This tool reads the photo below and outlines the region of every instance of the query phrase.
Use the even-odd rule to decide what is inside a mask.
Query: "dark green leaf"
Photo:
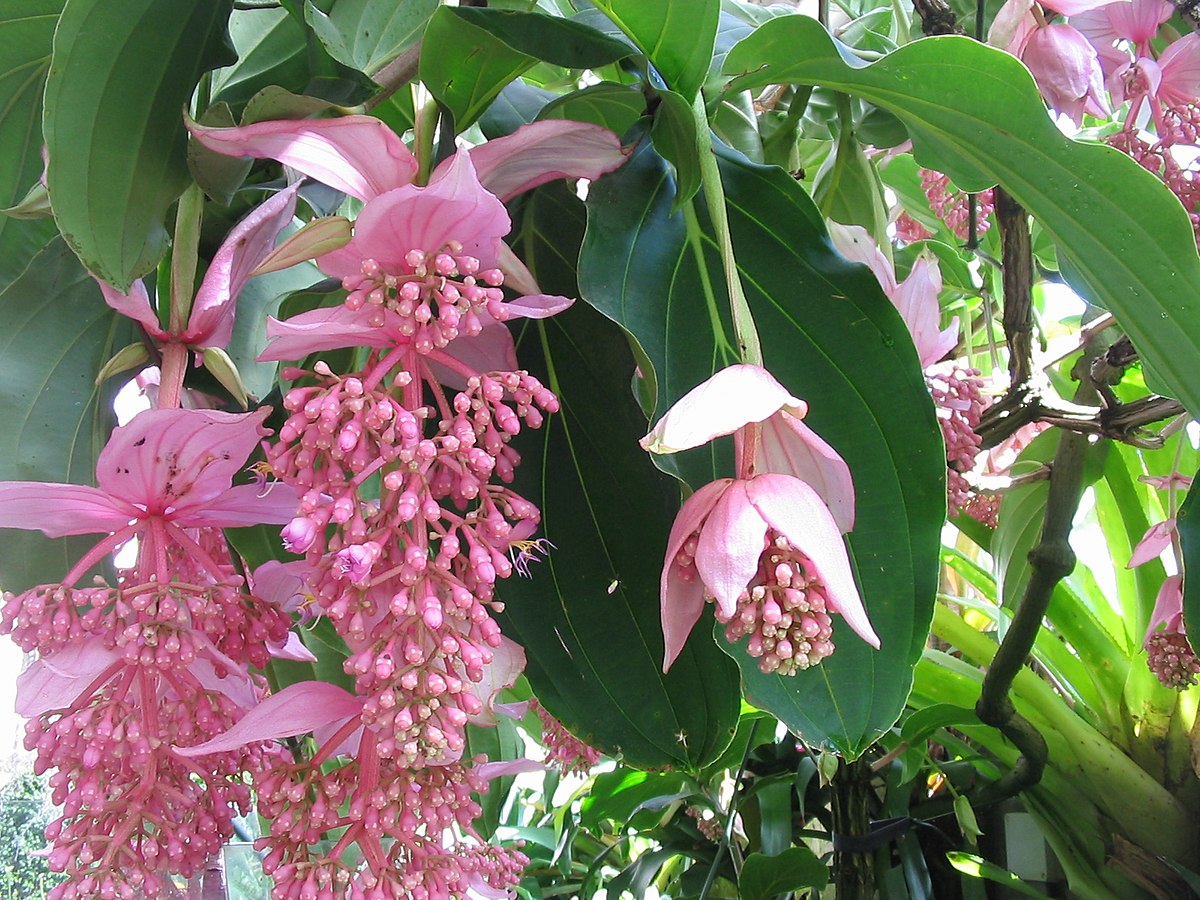
[[[214,99],[238,107],[270,84],[295,91],[303,90],[309,77],[304,27],[283,9],[234,10],[229,20],[229,35],[238,55],[237,63],[214,73],[212,90]]]
[[[0,480],[29,480],[94,484],[95,461],[113,424],[111,401],[118,384],[110,382],[98,389],[93,384],[96,372],[120,348],[134,340],[130,322],[105,305],[98,288],[61,240],[55,240],[35,258],[27,271],[0,294],[0,358],[5,360],[4,378],[0,381],[0,416],[6,424],[0,442]],[[98,538],[87,536],[50,540],[35,532],[4,530],[0,539],[0,582],[5,590],[22,590],[35,584],[58,581]]]
[[[1185,567],[1192,573],[1200,573],[1200,499],[1200,473],[1198,473],[1177,516],[1177,526],[1181,541]],[[1185,623],[1200,623],[1200,577],[1194,576],[1184,580],[1184,601],[1183,610]],[[1200,625],[1194,624],[1192,628],[1192,634],[1200,634]],[[1191,636],[1188,643],[1196,643]]]
[[[824,888],[828,882],[828,868],[808,847],[798,846],[786,850],[777,855],[770,856],[756,852],[746,858],[738,883],[739,892],[743,900],[770,900],[779,894],[788,893],[807,887]]]
[[[592,123],[608,128],[619,136],[624,134],[643,114],[645,107],[645,99],[641,92],[632,86],[609,82],[602,82],[552,100],[544,106],[538,115],[540,119],[560,118]]]
[[[519,79],[507,85],[479,119],[480,128],[489,140],[512,133],[520,126],[534,121],[549,102],[559,95],[530,84],[523,79]]]
[[[561,399],[564,411],[549,418],[541,431],[524,435],[516,489],[541,505],[543,530],[556,547],[530,579],[512,578],[503,585],[503,630],[525,646],[528,658],[527,677],[545,708],[582,740],[634,766],[698,768],[718,756],[735,734],[739,708],[736,670],[700,629],[667,676],[661,673],[663,645],[659,616],[659,581],[666,540],[678,502],[678,486],[655,468],[636,444],[647,424],[628,387],[635,365],[622,332],[582,303],[531,332],[521,346],[522,364],[544,378]],[[575,249],[583,226],[581,204],[563,185],[542,188],[530,197],[519,247],[545,290],[573,295]]]
[[[907,330],[871,275],[834,254],[812,201],[784,171],[720,157],[738,266],[762,340],[767,368],[797,395],[810,401],[810,425],[845,457],[856,480],[858,519],[849,541],[864,600],[884,648],[875,652],[841,626],[834,629],[839,651],[818,667],[791,678],[761,675],[754,660],[735,650],[749,701],[781,718],[809,742],[855,756],[892,725],[902,709],[930,619],[936,586],[939,529],[944,516],[944,456],[931,404]],[[727,323],[727,301],[713,237],[705,230],[690,242],[682,217],[670,217],[671,181],[665,163],[644,144],[621,169],[594,184],[589,195],[589,228],[579,267],[583,296],[634,334],[653,366],[658,388],[657,414],[721,366],[737,361]],[[677,468],[694,487],[729,473],[718,446],[678,455]]]
[[[338,0],[327,15],[311,2],[305,2],[305,19],[334,59],[373,77],[404,50],[419,41],[430,17],[438,6],[438,0],[407,0],[401,3],[381,3],[370,0]]]
[[[817,20],[791,15],[768,22],[731,51],[724,70],[749,73],[731,83],[735,89],[775,83],[818,84],[856,94],[894,113],[908,128],[920,164],[947,173],[963,190],[981,190],[999,182],[1034,216],[1059,247],[1063,257],[1076,264],[1089,297],[1114,313],[1138,349],[1153,389],[1181,400],[1194,415],[1200,412],[1200,300],[1189,286],[1200,283],[1200,264],[1190,223],[1180,204],[1157,178],[1112,148],[1074,142],[1061,134],[1047,115],[1031,75],[1014,57],[967,38],[945,37],[916,41],[869,65],[842,53]]]
[[[623,768],[619,768],[596,776],[591,787],[581,802],[580,811],[580,823],[582,827],[598,832],[603,821],[610,821],[622,828],[639,810],[647,808],[657,798],[677,795],[687,790],[690,782],[683,774],[676,772],[644,772]]]
[[[231,60],[225,34],[231,0],[196,3],[186,0],[72,0],[63,11],[54,39],[54,53],[45,93],[44,134],[50,159],[48,180],[55,216],[62,234],[88,268],[121,291],[127,291],[134,278],[152,269],[164,251],[167,235],[162,218],[188,182],[183,111],[202,72]]]
[[[537,62],[535,57],[511,48],[500,39],[479,26],[463,20],[458,14],[462,10],[441,6],[430,19],[422,46],[423,50],[419,64],[419,77],[434,97],[454,115],[455,128],[460,131],[472,124],[498,95],[504,87]],[[446,47],[454,47],[454,52],[447,52]]]
[[[664,90],[659,93],[661,101],[655,113],[651,136],[656,150],[673,165],[677,180],[674,203],[676,209],[690,200],[699,190],[701,183],[697,125],[690,103],[676,92]]]
[[[672,90],[680,94],[690,104],[705,80],[713,54],[720,12],[720,0],[692,0],[686,4],[666,2],[662,0],[596,0],[596,5],[632,39],[650,60]]]
[[[41,141],[42,91],[49,62],[53,33],[64,0],[0,0],[0,209],[15,205],[37,181],[43,170],[39,152]],[[51,221],[21,221],[0,215],[0,291],[8,286],[24,269],[30,259],[49,242],[56,230]]]
[[[512,49],[561,67],[574,69],[598,68],[630,55],[631,51],[627,45],[583,23],[539,13],[467,7],[461,7],[454,11],[457,17],[489,32]]]

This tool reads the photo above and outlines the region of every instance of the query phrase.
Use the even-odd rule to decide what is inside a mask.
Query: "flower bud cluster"
[[[452,244],[435,253],[411,250],[399,271],[386,271],[376,260],[364,260],[361,274],[344,279],[350,310],[377,309],[370,321],[393,345],[373,352],[362,372],[339,376],[319,362],[311,373],[285,372],[308,383],[290,390],[283,404],[290,415],[266,455],[274,476],[302,491],[297,516],[282,530],[285,544],[309,563],[306,591],[345,641],[349,651],[343,665],[362,701],[361,713],[324,741],[313,762],[269,768],[256,779],[260,810],[275,821],[263,844],[279,897],[461,897],[477,881],[499,890],[518,881],[525,857],[481,842],[469,825],[479,809],[468,796],[487,784],[460,761],[466,746],[466,725],[486,714],[499,683],[491,675],[502,639],[493,614],[502,608],[495,596],[496,581],[512,574],[514,548],[525,548],[541,517],[536,507],[507,487],[521,459],[509,443],[524,425],[538,427],[559,402],[536,378],[522,371],[479,372],[455,355],[454,340],[479,334],[483,322],[502,318],[502,276]],[[314,851],[327,831],[347,829],[332,851]],[[447,366],[462,386],[455,392],[438,383]],[[351,866],[346,850],[356,843],[364,864]],[[352,759],[332,768],[316,764],[341,754]]]
[[[562,775],[574,774],[585,775],[594,767],[600,763],[602,757],[599,751],[583,742],[573,735],[534,698],[533,707],[542,724],[542,733],[541,742],[548,752],[547,762],[556,766]]]
[[[976,429],[988,404],[987,398],[982,393],[983,379],[977,370],[963,368],[956,363],[946,361],[926,369],[926,383],[936,407],[938,422],[941,428],[946,448],[948,469],[947,480],[948,507],[952,513],[970,510],[975,493],[964,475],[974,469],[982,444]]]
[[[960,240],[967,241],[970,215],[968,194],[952,187],[948,176],[935,170],[921,169],[921,186],[933,211]],[[975,194],[976,201],[976,236],[982,236],[991,226],[990,216],[994,206],[993,191],[989,189]]]

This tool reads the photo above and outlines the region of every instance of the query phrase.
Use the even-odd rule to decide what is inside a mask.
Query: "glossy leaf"
[[[0,294],[0,359],[5,360],[4,377],[0,381],[0,417],[7,424],[0,435],[0,480],[35,480],[93,485],[96,459],[112,427],[111,400],[118,383],[110,382],[98,389],[92,384],[96,372],[120,348],[134,340],[131,322],[105,305],[98,288],[62,241],[57,239],[36,257],[26,272]],[[51,540],[36,532],[4,530],[0,539],[0,584],[6,590],[18,590],[59,579],[96,540],[94,535]]]
[[[775,855],[752,853],[746,858],[738,883],[739,893],[743,900],[768,900],[781,894],[789,894],[805,887],[824,888],[828,882],[829,868],[806,846],[795,846]]]
[[[962,190],[981,190],[999,182],[1034,216],[1081,275],[1088,298],[1114,313],[1139,350],[1153,389],[1181,400],[1193,414],[1200,413],[1200,384],[1193,375],[1200,366],[1200,303],[1190,285],[1200,283],[1200,262],[1187,214],[1161,182],[1131,159],[1110,148],[1073,141],[1063,136],[1049,119],[1030,73],[1012,56],[965,37],[943,37],[913,42],[868,65],[843,52],[815,19],[790,15],[765,24],[728,54],[726,73],[747,73],[731,82],[734,89],[779,83],[818,84],[857,95],[895,114],[908,128],[919,164],[947,173]]]
[[[535,57],[509,47],[499,38],[477,25],[463,21],[457,14],[460,10],[441,6],[431,18],[427,27],[418,71],[419,77],[433,96],[453,114],[456,129],[461,131],[474,122],[498,95],[504,87],[536,63]],[[456,52],[445,52],[445,47],[454,47]]]
[[[699,191],[701,184],[697,124],[690,104],[678,93],[671,91],[660,91],[660,102],[655,114],[651,135],[656,150],[672,164],[676,176],[675,203],[676,208],[687,202]]]
[[[430,17],[438,6],[437,0],[406,0],[402,3],[381,3],[370,0],[338,0],[327,15],[309,0],[304,7],[305,19],[334,59],[373,77],[404,50],[419,41]]]
[[[645,106],[645,97],[633,87],[611,82],[602,82],[552,100],[544,106],[538,114],[539,119],[561,118],[592,123],[607,127],[619,136],[624,134],[643,114]]]
[[[580,22],[533,12],[466,7],[461,7],[454,11],[457,17],[489,32],[509,47],[549,63],[567,68],[598,68],[630,55],[632,51],[626,44]]]
[[[695,97],[707,74],[713,53],[720,12],[720,0],[697,0],[684,4],[667,2],[663,0],[596,0],[596,5],[645,53],[671,89],[680,94],[688,104]]]
[[[309,78],[304,29],[300,23],[283,9],[260,9],[235,9],[229,20],[229,36],[238,55],[237,63],[214,72],[212,90],[214,100],[236,105],[242,104],[270,84],[295,91],[302,91]]]
[[[122,291],[157,264],[168,237],[162,219],[188,182],[184,126],[181,114],[202,72],[231,61],[224,36],[231,0],[195,3],[190,0],[73,0],[64,11],[55,34],[53,60],[45,90],[44,135],[50,159],[48,181],[56,220],[65,239],[89,269]]]
[[[818,667],[791,678],[761,675],[754,660],[731,648],[741,668],[747,699],[778,716],[811,743],[855,756],[895,722],[903,706],[930,617],[936,585],[938,534],[944,514],[944,458],[932,409],[910,338],[894,309],[866,270],[848,263],[830,249],[822,222],[809,197],[785,172],[720,157],[738,266],[762,338],[766,367],[796,395],[810,402],[809,424],[845,457],[856,480],[858,521],[849,541],[864,600],[884,648],[878,653],[853,636],[841,622],[834,626],[837,652]],[[691,239],[683,217],[670,215],[673,185],[665,162],[644,144],[620,170],[594,184],[589,195],[589,228],[579,267],[583,297],[631,331],[653,366],[659,412],[720,367],[736,361],[714,239],[706,227]],[[676,455],[675,469],[695,487],[730,473],[727,453],[718,445]]]
[[[0,209],[16,205],[41,176],[43,165],[39,151],[41,143],[42,90],[49,65],[52,36],[64,0],[0,0]],[[19,220],[0,215],[0,291],[19,275],[33,256],[46,245],[56,231],[51,221]]]
[[[634,766],[698,768],[717,757],[733,737],[738,721],[739,701],[736,669],[699,628],[668,676],[662,673],[663,644],[659,618],[659,581],[666,540],[679,500],[675,482],[657,470],[637,445],[646,421],[628,389],[635,362],[619,329],[582,303],[529,329],[518,350],[522,365],[538,373],[560,397],[564,411],[549,418],[541,430],[523,435],[516,489],[541,505],[543,532],[555,546],[529,579],[511,578],[502,585],[504,631],[527,648],[527,678],[545,708],[583,741]],[[518,248],[546,291],[575,294],[572,262],[583,224],[581,204],[563,185],[541,188],[529,198]]]

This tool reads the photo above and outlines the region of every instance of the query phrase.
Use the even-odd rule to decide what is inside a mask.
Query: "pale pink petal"
[[[175,747],[175,752],[186,757],[195,757],[210,753],[226,752],[249,744],[304,734],[336,722],[344,722],[361,713],[363,701],[338,686],[324,682],[309,681],[291,685],[262,701],[229,729],[211,740],[189,747]]]
[[[679,399],[639,443],[649,452],[665,454],[700,446],[720,436],[730,434],[748,424],[760,422],[784,408],[790,409],[798,418],[807,412],[807,404],[792,395],[761,366],[739,364],[723,369]]]
[[[232,333],[236,299],[252,272],[273,249],[278,234],[293,220],[299,182],[275,195],[257,207],[232,229],[214,256],[195,297],[185,339],[190,344],[203,348],[227,346]]]
[[[515,344],[508,328],[485,314],[479,316],[482,326],[480,333],[473,336],[460,336],[444,350],[430,354],[427,358],[433,375],[439,383],[456,390],[465,390],[467,377],[459,368],[464,367],[476,373],[512,371],[519,368],[515,352]],[[439,357],[447,357],[458,362],[459,366],[453,366],[439,362]]]
[[[33,718],[48,712],[69,707],[81,696],[83,691],[107,670],[117,671],[122,665],[122,656],[118,651],[105,647],[103,637],[95,636],[68,644],[58,651],[35,662],[16,678],[16,712],[27,718]]]
[[[275,658],[299,662],[315,663],[319,660],[305,645],[298,634],[293,631],[289,631],[285,640],[282,644],[269,645],[268,649],[271,656]]]
[[[392,311],[385,312],[385,322],[381,327],[370,323],[371,309],[351,310],[340,304],[334,307],[323,307],[305,312],[283,321],[268,316],[266,331],[268,346],[257,358],[259,362],[301,359],[311,353],[353,346],[390,347],[396,342],[395,338],[399,335],[400,317]]]
[[[1171,545],[1172,537],[1176,530],[1176,518],[1170,518],[1162,522],[1151,526],[1134,549],[1126,568],[1133,568],[1156,558]]]
[[[96,281],[107,305],[124,315],[137,321],[150,336],[160,341],[169,340],[169,334],[161,327],[157,313],[150,304],[148,293],[143,280],[139,279],[134,281],[128,294],[122,294],[97,277]]]
[[[1034,75],[1040,92],[1050,107],[1070,117],[1078,125],[1085,109],[1103,110],[1103,79],[1096,50],[1086,38],[1069,24],[1054,24],[1038,29],[1031,35],[1021,58]]]
[[[845,545],[831,514],[815,491],[802,481],[783,475],[768,474],[758,476],[747,484],[747,494],[752,504],[772,528],[784,535],[793,546],[808,557],[825,586],[830,604],[862,639],[878,649],[880,642],[868,619],[852,573]]]
[[[100,487],[111,494],[142,506],[151,514],[166,514],[170,518],[205,505],[229,489],[234,476],[244,467],[247,458],[268,431],[261,426],[271,409],[262,408],[251,413],[237,414],[209,410],[153,409],[141,412],[128,423],[115,429],[97,461],[97,480]]]
[[[915,344],[922,367],[938,362],[957,345],[958,337],[957,319],[944,331],[939,331],[940,309],[938,298],[943,286],[943,282],[938,263],[921,256],[914,264],[908,277],[889,295],[909,330]]]
[[[1166,577],[1157,595],[1155,604],[1146,634],[1147,639],[1162,626],[1166,626],[1166,630],[1173,633],[1185,633],[1182,616],[1183,594],[1183,576],[1176,574]]]
[[[1145,45],[1156,35],[1159,25],[1168,20],[1174,13],[1174,6],[1166,0],[1132,0],[1132,2],[1116,2],[1105,5],[1103,10],[1110,22],[1112,36],[1133,42],[1137,45]],[[1144,54],[1144,46],[1138,52]],[[1075,24],[1074,17],[1071,24]]]
[[[693,571],[689,580],[684,580],[679,573],[676,558],[684,545],[701,526],[726,489],[733,483],[731,479],[722,479],[704,486],[686,500],[676,517],[669,536],[660,584],[661,618],[665,647],[663,671],[667,671],[684,648],[689,634],[702,613],[704,601],[704,583]]]
[[[987,43],[995,47],[1005,50],[1019,57],[1029,36],[1036,25],[1032,13],[1033,0],[1005,0],[994,19],[988,33]]]
[[[230,156],[274,159],[334,188],[364,201],[411,182],[417,171],[417,162],[403,142],[381,121],[372,117],[355,115],[336,119],[268,121],[234,128],[211,128],[189,121],[188,126],[193,136],[208,148]]]
[[[783,411],[763,422],[754,472],[758,474],[774,473],[797,477],[814,489],[830,510],[841,532],[850,532],[854,527],[855,503],[854,485],[849,468],[837,451],[800,420]]]
[[[493,708],[496,713],[518,721],[523,720],[528,713],[530,706],[530,700],[507,703],[494,703]]]
[[[300,493],[294,486],[278,483],[265,490],[257,484],[236,485],[201,505],[184,509],[172,517],[176,524],[189,527],[238,527],[259,524],[286,524],[295,516],[299,501]]]
[[[546,771],[545,765],[535,760],[524,758],[514,760],[487,762],[472,767],[472,771],[489,780],[494,778],[530,772]],[[500,896],[510,896],[503,892]]]
[[[1073,16],[1113,4],[1118,5],[1128,5],[1122,0],[1038,0],[1042,6],[1067,16]]]
[[[569,308],[575,301],[570,298],[554,295],[536,294],[522,296],[502,304],[503,317],[504,321],[516,318],[543,319],[557,314]]]
[[[309,598],[307,579],[310,573],[315,573],[314,567],[304,559],[284,563],[276,560],[270,560],[255,568],[251,580],[252,591],[255,596],[289,614],[299,609]]]
[[[468,152],[462,150],[437,168],[427,187],[404,186],[382,194],[367,203],[355,221],[354,236],[346,246],[318,258],[317,263],[324,273],[338,277],[360,274],[362,260],[374,259],[385,272],[410,271],[404,258],[413,249],[434,253],[441,251],[451,240],[461,244],[464,253],[479,259],[482,269],[493,268],[497,262],[501,240],[511,229],[511,221],[502,203],[479,185]]]
[[[247,710],[255,706],[259,701],[259,694],[253,682],[244,670],[226,665],[221,666],[221,675],[208,659],[199,656],[188,666],[188,670],[205,689],[228,697],[242,709]]]
[[[114,532],[126,526],[141,513],[140,509],[102,490],[82,485],[34,482],[0,482],[0,528],[15,528],[41,531],[49,537]]]
[[[1200,96],[1200,34],[1192,32],[1168,45],[1159,58],[1158,63],[1161,68],[1163,99],[1178,105],[1190,102]]]
[[[524,263],[513,251],[509,245],[502,242],[498,247],[497,266],[504,275],[504,285],[523,295],[540,294],[541,290],[536,280]]]
[[[525,668],[526,659],[523,647],[507,637],[502,636],[500,646],[493,649],[493,661],[484,668],[483,679],[479,682],[470,684],[469,691],[483,703],[484,707],[483,711],[469,720],[480,725],[494,725],[497,720],[494,705],[495,698],[504,689],[512,686]]]
[[[613,132],[600,126],[566,120],[547,120],[522,126],[511,134],[491,140],[469,151],[480,181],[486,189],[505,201],[524,191],[558,178],[579,178],[594,179],[619,167],[626,159],[618,138]]]
[[[734,481],[713,507],[702,528],[695,557],[696,567],[705,586],[715,599],[723,614],[732,615],[740,598],[757,571],[762,553],[766,547],[767,522],[747,497],[745,481]]]
[[[890,296],[897,286],[893,266],[864,228],[856,225],[845,225],[829,220],[827,224],[831,241],[840,254],[850,261],[857,262],[868,266],[876,277],[884,291]]]

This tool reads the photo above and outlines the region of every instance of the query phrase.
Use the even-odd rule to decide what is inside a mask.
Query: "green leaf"
[[[671,89],[677,92],[690,104],[705,80],[713,54],[720,12],[720,0],[693,0],[685,4],[673,3],[668,0],[596,0],[596,5],[631,38],[650,60]]]
[[[958,851],[949,851],[946,858],[956,870],[971,877],[980,878],[1000,884],[1017,893],[1034,898],[1044,898],[1048,895],[1034,888],[1012,873],[976,855]]]
[[[659,91],[661,102],[655,113],[651,134],[651,138],[658,153],[670,162],[674,168],[677,182],[673,207],[677,209],[696,195],[701,185],[697,124],[691,105],[683,96],[674,91]]]
[[[646,429],[645,419],[628,388],[635,362],[622,333],[583,303],[529,330],[519,353],[522,363],[559,394],[564,411],[550,417],[540,431],[523,434],[517,445],[523,458],[514,488],[541,506],[543,531],[555,546],[545,563],[534,567],[532,579],[510,578],[500,590],[507,607],[501,620],[504,631],[527,648],[527,678],[544,707],[580,739],[633,766],[699,768],[717,757],[732,739],[738,722],[739,699],[736,669],[699,629],[667,676],[661,672],[663,649],[659,608],[659,581],[667,536],[678,504],[678,486],[654,467],[636,443]],[[528,198],[519,248],[546,291],[575,294],[573,262],[583,226],[582,206],[564,185],[543,186]]]
[[[60,238],[55,240],[36,257],[26,272],[0,293],[0,358],[5,360],[4,376],[0,383],[0,416],[6,425],[0,438],[0,480],[28,480],[93,484],[96,460],[112,425],[111,401],[118,384],[110,382],[99,389],[92,384],[96,372],[119,349],[134,339],[130,321],[105,305],[98,288]],[[0,585],[14,591],[61,579],[75,561],[97,542],[93,535],[50,540],[36,532],[2,530],[0,540]]]
[[[824,889],[828,882],[829,869],[808,847],[798,846],[787,849],[778,855],[770,856],[760,853],[752,853],[745,860],[738,883],[739,892],[742,900],[770,900],[780,894],[790,893],[805,887]]]
[[[420,40],[430,17],[438,7],[438,0],[407,0],[401,3],[381,3],[370,0],[338,0],[327,15],[309,0],[304,7],[305,19],[333,58],[370,76],[374,76],[403,51]]]
[[[609,82],[602,82],[547,102],[538,114],[538,119],[549,119],[558,118],[591,123],[607,127],[619,136],[624,134],[643,114],[645,107],[645,97],[632,86]]]
[[[511,48],[496,36],[457,15],[463,10],[441,6],[430,19],[423,42],[418,71],[419,77],[434,97],[454,115],[455,128],[460,132],[474,122],[497,96],[504,87],[537,62],[535,57]],[[454,47],[454,52],[446,52],[447,47]]]
[[[875,652],[839,623],[835,628],[836,653],[819,666],[789,679],[761,674],[755,661],[733,648],[749,702],[778,716],[812,744],[856,756],[894,723],[902,709],[931,616],[936,584],[939,532],[944,516],[944,455],[931,404],[908,332],[870,273],[834,254],[812,201],[784,171],[719,156],[740,275],[763,343],[766,367],[811,407],[807,422],[845,457],[855,479],[858,506],[857,523],[849,542],[863,597],[884,649]],[[579,265],[583,297],[631,332],[653,366],[658,388],[656,415],[718,368],[737,361],[729,334],[727,304],[714,237],[705,229],[691,243],[682,216],[670,217],[672,182],[664,161],[643,144],[622,168],[591,185],[588,230]],[[674,466],[695,487],[730,473],[727,453],[719,444],[675,456]]]
[[[485,30],[512,49],[560,67],[575,69],[602,67],[630,55],[632,51],[625,43],[583,23],[540,13],[468,7],[460,7],[453,12],[461,20]]]
[[[815,19],[790,15],[765,24],[728,54],[726,73],[748,73],[730,83],[733,90],[775,83],[817,84],[855,94],[895,114],[908,128],[919,164],[945,172],[963,190],[981,190],[999,182],[1031,213],[1079,271],[1090,299],[1114,313],[1141,353],[1152,389],[1181,400],[1194,415],[1200,412],[1200,300],[1188,286],[1200,283],[1200,263],[1190,222],[1180,204],[1157,178],[1112,148],[1071,141],[1060,133],[1047,115],[1031,75],[1014,57],[975,41],[953,36],[914,41],[867,66],[839,48]]]
[[[54,53],[45,92],[44,133],[50,160],[48,180],[56,220],[65,239],[89,269],[121,291],[127,291],[133,279],[153,269],[166,246],[165,213],[188,183],[183,110],[202,72],[230,61],[225,35],[231,0],[196,3],[186,0],[71,0],[64,10],[54,37]]]
[[[52,37],[64,0],[0,0],[0,209],[15,205],[37,181],[42,172],[41,141],[42,90],[49,65]],[[30,259],[49,242],[56,230],[51,221],[21,221],[0,215],[0,291],[8,286],[24,269]]]
[[[867,158],[862,146],[852,133],[842,132],[834,142],[834,149],[827,157],[814,177],[813,197],[825,217],[844,225],[860,225],[877,241],[887,241],[888,214],[884,203],[882,183],[872,161]]]
[[[1194,481],[1177,515],[1177,525],[1181,542],[1185,569],[1193,573],[1200,573],[1200,499],[1200,472]],[[1189,578],[1184,579],[1183,615],[1185,623],[1200,623],[1200,578],[1194,574]],[[1200,634],[1200,624],[1193,624],[1191,634]],[[1197,643],[1189,635],[1189,643],[1193,644]]]
[[[229,36],[238,55],[237,63],[213,73],[212,98],[235,106],[243,104],[270,84],[298,92],[303,90],[310,78],[303,26],[283,9],[260,9],[234,9],[229,21]]]

